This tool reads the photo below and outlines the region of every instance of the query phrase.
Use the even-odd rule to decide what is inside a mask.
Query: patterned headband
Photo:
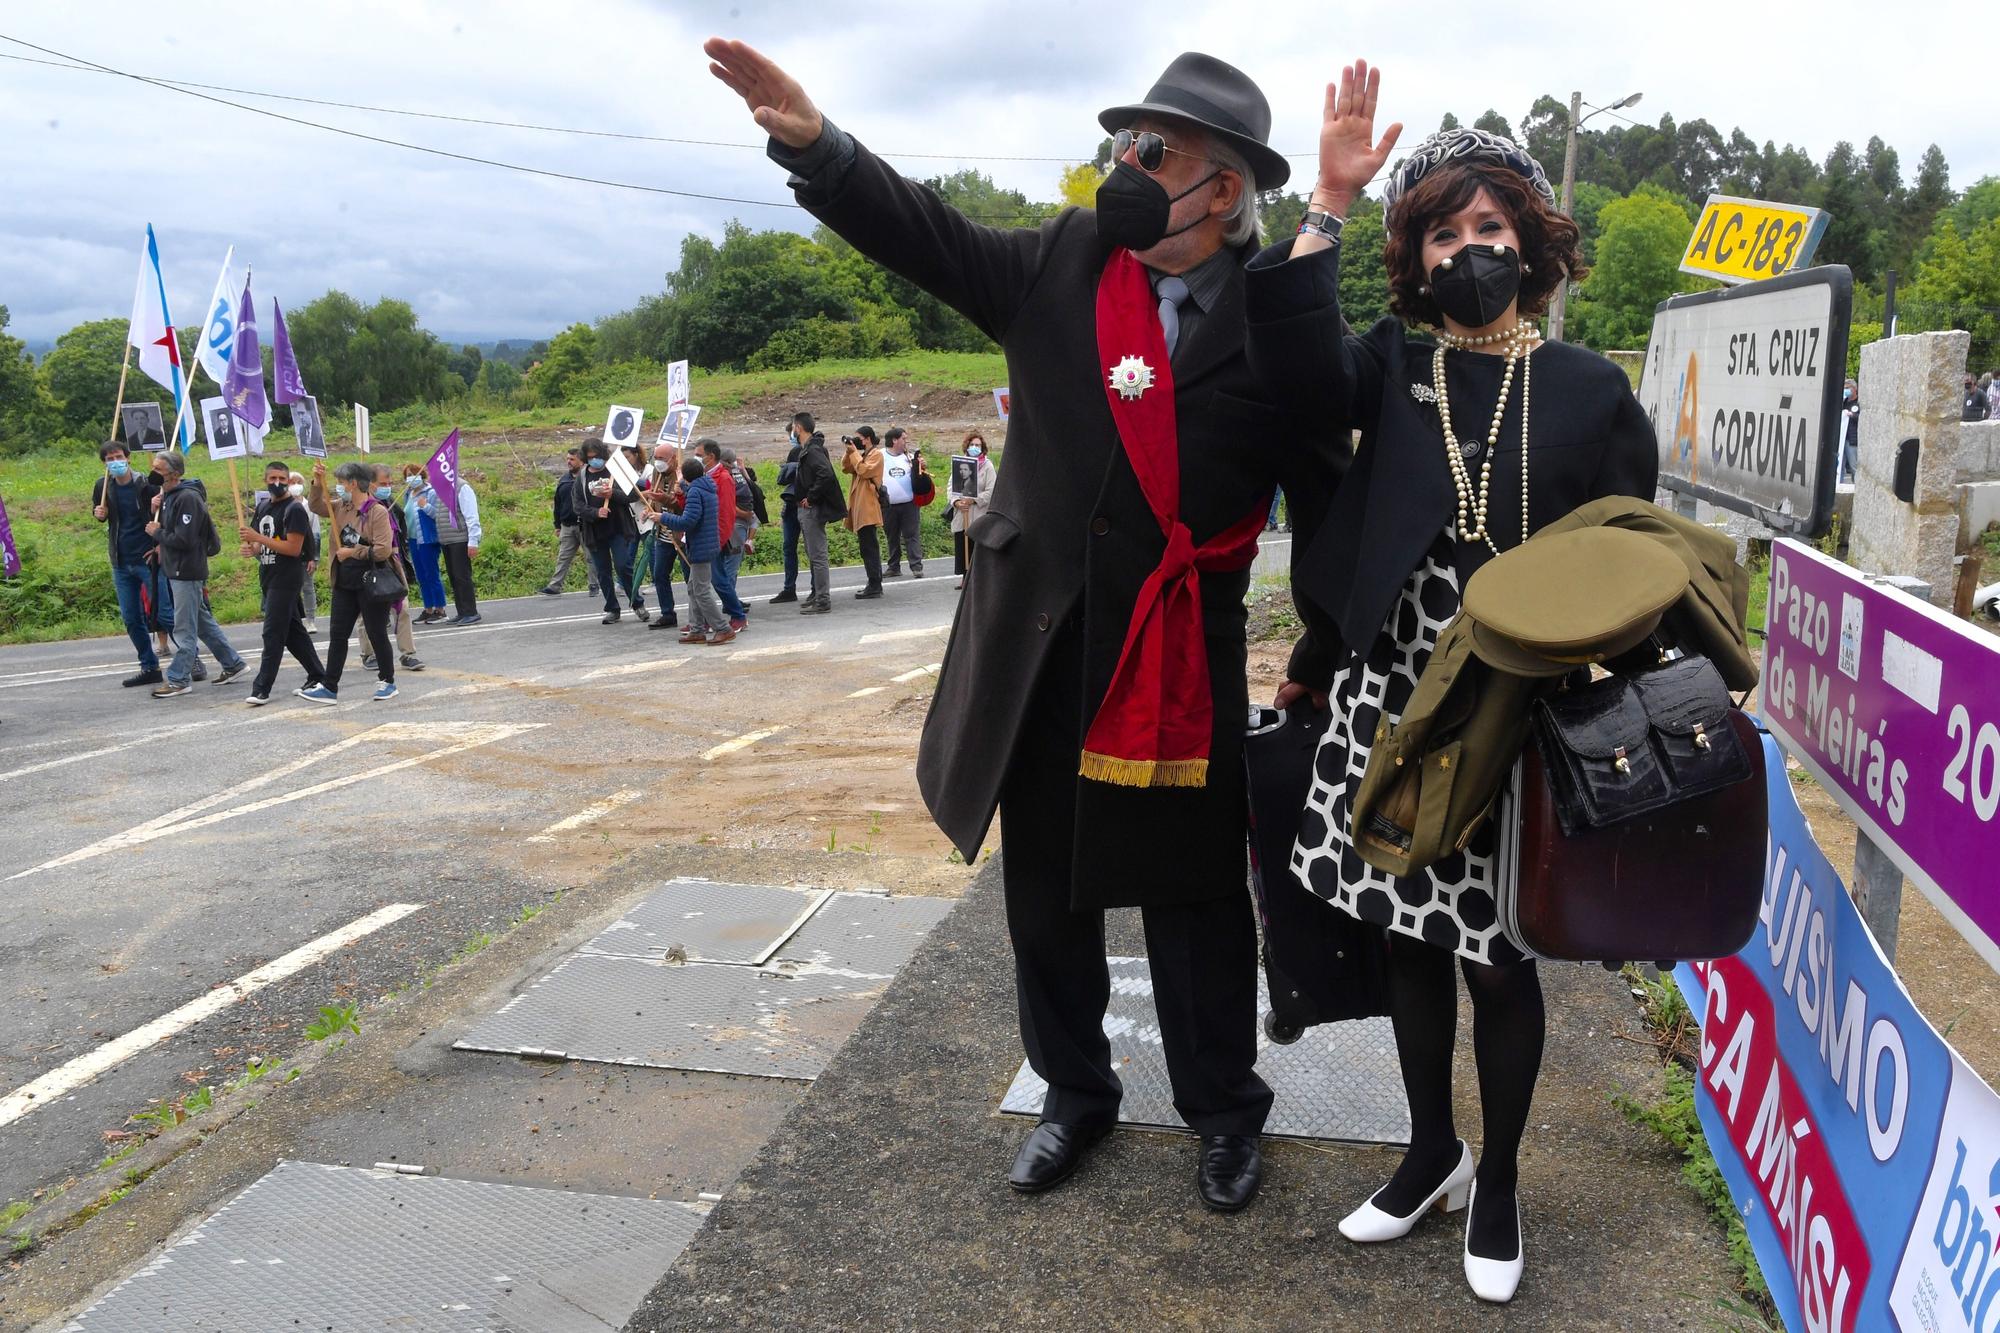
[[[1541,165],[1524,149],[1507,138],[1475,128],[1467,127],[1437,132],[1425,140],[1392,167],[1384,192],[1384,210],[1392,208],[1398,198],[1434,169],[1455,163],[1500,165],[1515,172],[1527,180],[1551,207],[1557,206],[1557,197]]]

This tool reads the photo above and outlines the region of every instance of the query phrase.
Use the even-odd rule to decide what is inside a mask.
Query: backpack
[[[203,548],[207,557],[212,558],[219,556],[222,550],[222,541],[205,504],[202,511],[203,533]]]

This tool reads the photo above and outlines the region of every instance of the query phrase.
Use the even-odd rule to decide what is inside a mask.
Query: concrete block
[[[1960,536],[1960,549],[1968,549],[1989,526],[2000,522],[2000,479],[1972,483],[1959,488]]]

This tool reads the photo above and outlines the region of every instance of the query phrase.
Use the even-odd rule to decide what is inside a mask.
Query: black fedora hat
[[[1099,124],[1111,134],[1128,127],[1134,118],[1148,114],[1193,122],[1241,152],[1253,170],[1256,190],[1280,188],[1290,176],[1288,159],[1268,147],[1271,115],[1267,99],[1247,75],[1227,63],[1203,53],[1189,52],[1178,55],[1140,103],[1111,107],[1100,113]]]

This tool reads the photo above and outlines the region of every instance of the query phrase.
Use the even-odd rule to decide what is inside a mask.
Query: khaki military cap
[[[1462,608],[1471,621],[1474,653],[1493,667],[1521,676],[1554,676],[1620,655],[1642,643],[1689,585],[1686,564],[1661,542],[1624,528],[1592,527],[1535,538],[1493,559],[1473,575],[1465,591]]]

